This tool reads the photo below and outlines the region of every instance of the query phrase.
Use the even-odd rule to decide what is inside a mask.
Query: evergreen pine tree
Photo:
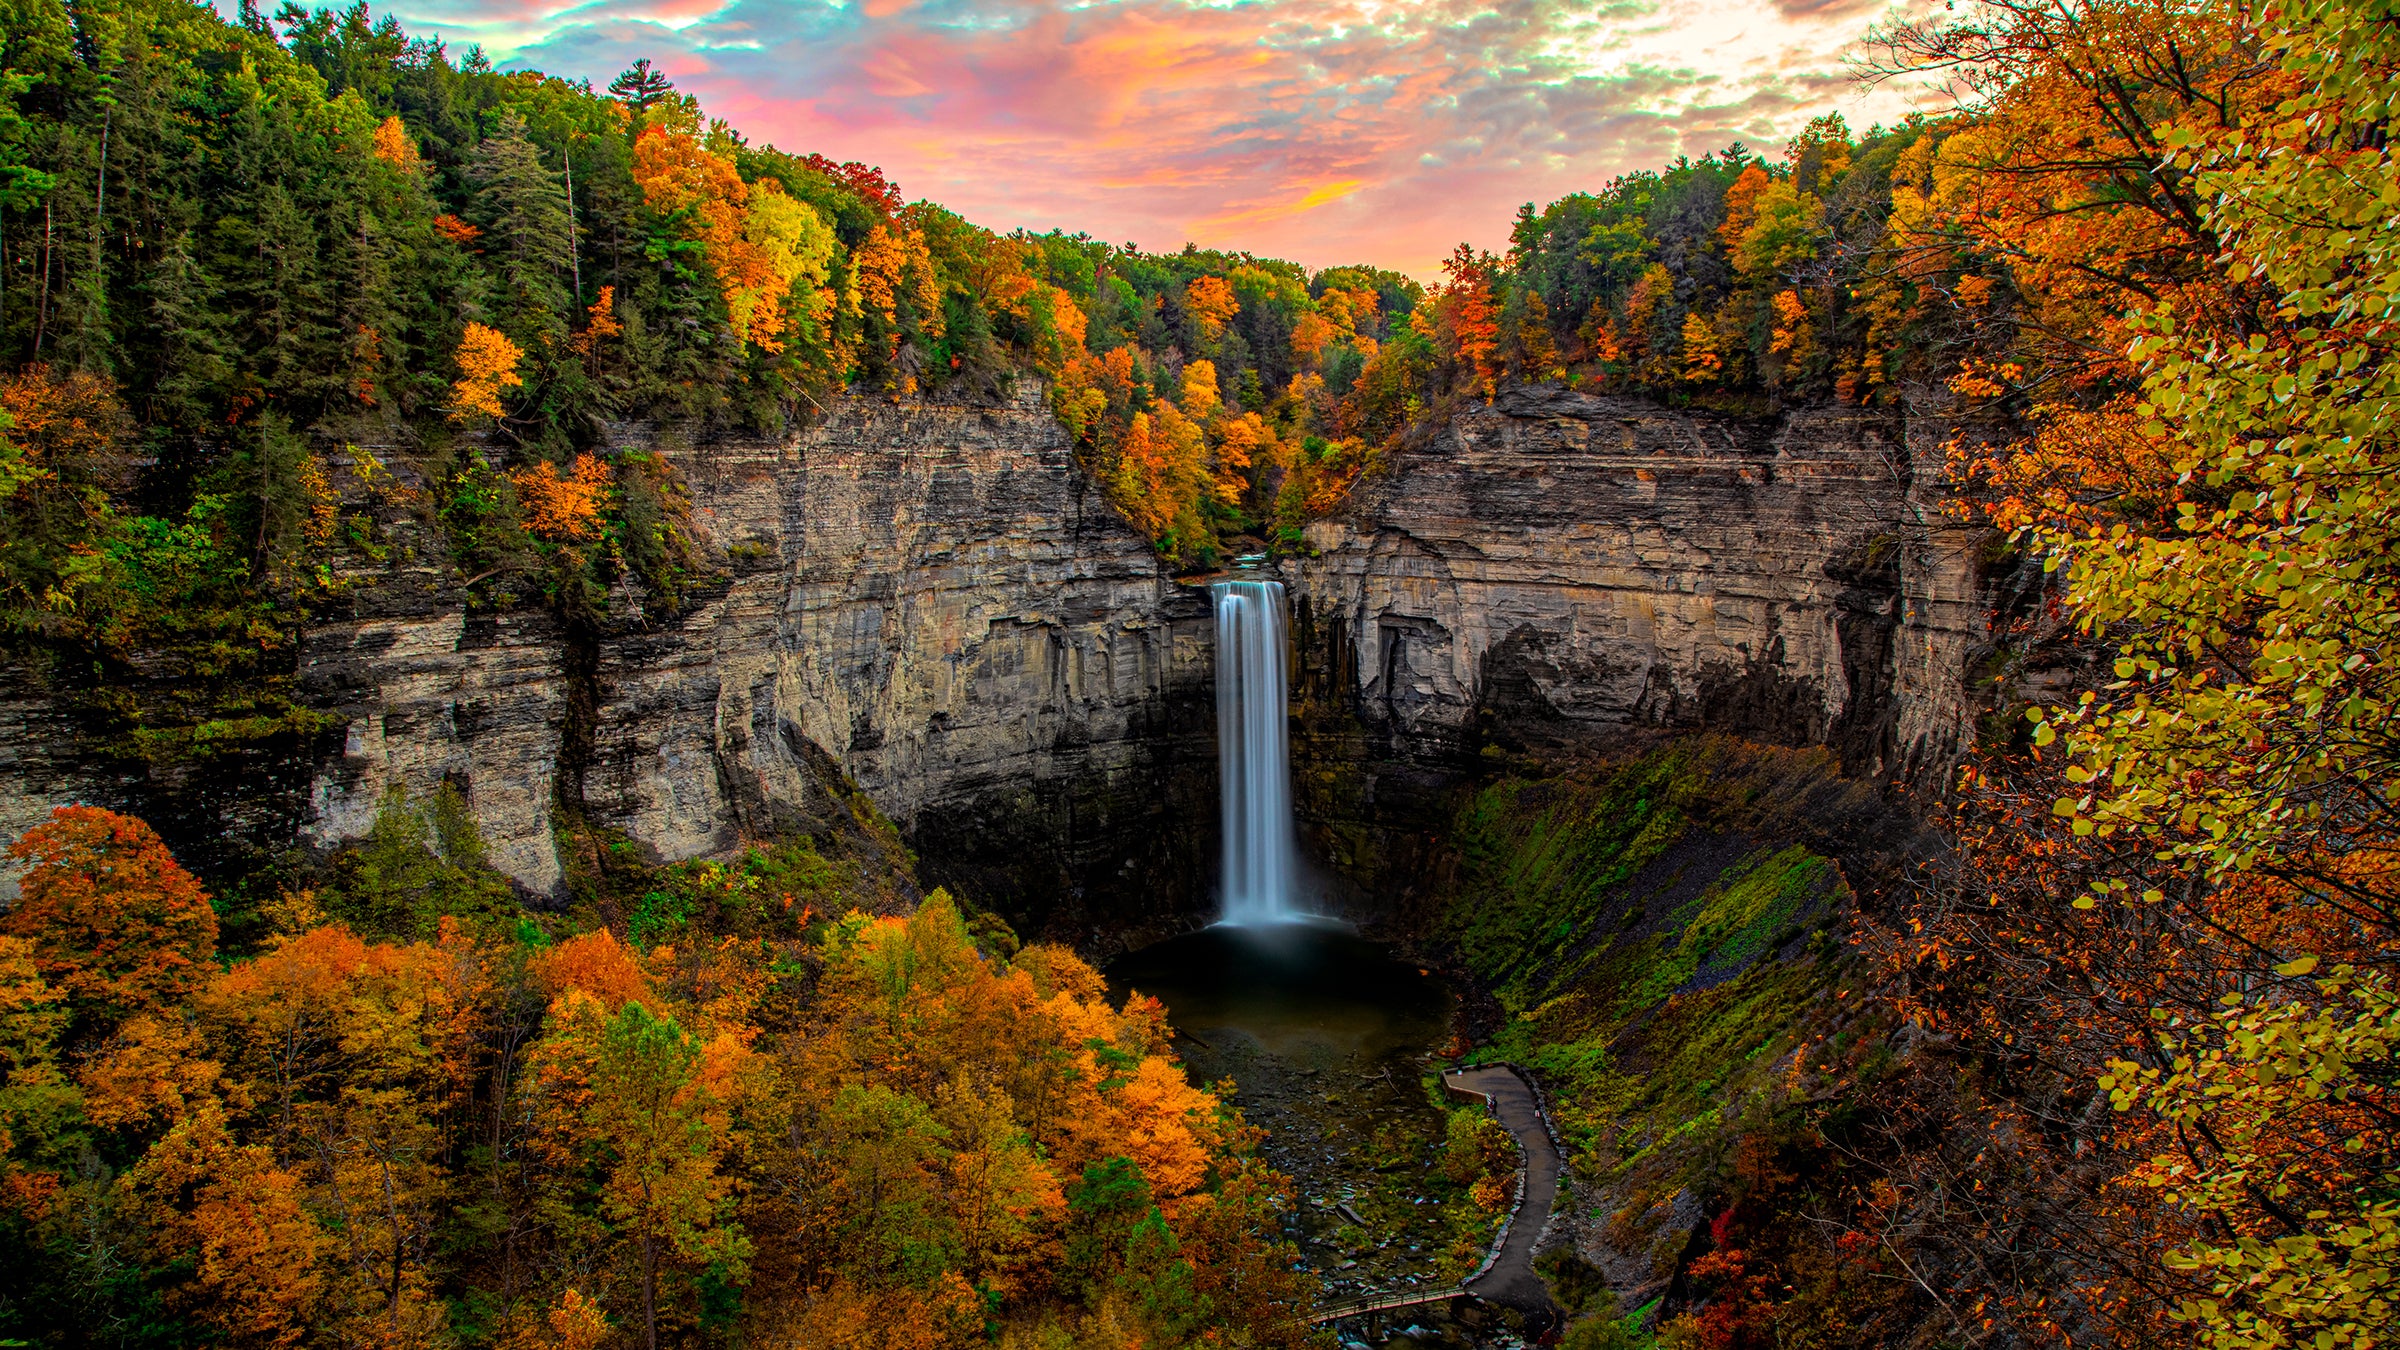
[[[654,69],[648,58],[642,58],[610,82],[607,91],[638,115],[673,93],[673,85],[662,73]]]
[[[503,326],[525,334],[562,329],[569,300],[563,280],[571,264],[568,205],[560,180],[543,164],[540,150],[529,137],[522,117],[512,110],[502,113],[497,131],[478,146],[468,172],[477,189],[477,221],[484,229],[485,252],[496,270],[500,293],[497,299]]]

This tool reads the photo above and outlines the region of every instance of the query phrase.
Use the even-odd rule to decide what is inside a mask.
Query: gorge
[[[849,777],[922,855],[926,872],[1041,930],[1086,935],[1096,923],[1171,926],[1215,901],[1211,596],[1174,579],[1079,476],[1064,436],[1030,384],[1002,406],[938,406],[853,397],[789,442],[659,443],[691,484],[696,524],[726,575],[661,625],[575,637],[544,614],[473,611],[430,533],[354,590],[349,613],[307,628],[301,673],[339,732],[190,796],[181,780],[102,770],[41,698],[0,703],[0,829],[19,832],[60,802],[86,799],[148,810],[204,860],[227,854],[222,835],[298,830],[323,847],[365,834],[385,790],[455,783],[474,803],[496,866],[538,897],[558,890],[553,803],[565,799],[663,859],[701,858],[822,811],[835,777]],[[1398,889],[1381,865],[1490,745],[1571,745],[1638,728],[1716,728],[1789,745],[1831,745],[1861,778],[1906,782],[1957,752],[1976,706],[1965,677],[1987,643],[1979,529],[1947,522],[1924,472],[1947,426],[1880,413],[1809,411],[1745,421],[1551,389],[1514,389],[1411,450],[1347,512],[1310,529],[1308,554],[1278,562],[1294,609],[1297,810],[1314,854],[1351,882],[1351,904]]]
[[[98,801],[157,820],[183,855],[232,867],[246,855],[208,830],[240,821],[262,848],[281,829],[328,849],[368,838],[392,792],[421,801],[448,785],[472,807],[489,858],[539,909],[564,902],[570,818],[663,863],[736,856],[752,840],[832,831],[861,806],[890,818],[926,886],[946,885],[1020,928],[1106,955],[1226,919],[1278,918],[1308,894],[1369,934],[1420,940],[1456,925],[1459,803],[1526,762],[1637,750],[1696,730],[1830,752],[1840,772],[1898,793],[1952,763],[1981,704],[1968,673],[1989,650],[1982,530],[1948,522],[1925,470],[1952,429],[1937,419],[1804,408],[1748,420],[1541,387],[1513,388],[1416,442],[1294,551],[1226,581],[1180,580],[1095,492],[1032,382],[984,406],[849,396],[790,439],[685,442],[663,427],[619,432],[666,457],[689,486],[696,537],[721,576],[675,606],[627,605],[640,620],[581,632],[541,612],[479,610],[432,533],[342,465],[336,482],[406,545],[303,636],[302,682],[333,728],[258,776],[198,781],[99,774],[65,718],[19,693],[0,734],[0,829],[19,832],[68,800]],[[1327,1198],[1293,1234],[1335,1292],[1373,1293],[1440,1268],[1455,1283],[1489,1240],[1460,1192],[1440,1209],[1440,1116],[1414,1100],[1438,1033],[1419,1010],[1383,1029],[1376,995],[1335,996],[1298,1022],[1241,971],[1258,953],[1180,939],[1115,974],[1168,997],[1195,1071],[1240,1077],[1239,1105],[1279,1133],[1268,1155]],[[1714,825],[1576,922],[1608,930],[1700,888],[1748,885],[1745,856],[1799,839],[1838,856],[1847,806],[1803,830]],[[1630,1297],[1662,1278],[1633,1242],[1570,1226],[1570,1242]],[[1380,963],[1323,937],[1324,954],[1276,958],[1339,982]],[[1651,1203],[1640,1177],[1577,1195],[1580,1212]],[[1504,990],[1523,977],[1478,960],[1473,937],[1453,978]],[[1311,1085],[1327,1072],[1392,1084],[1328,1099]],[[1347,1213],[1374,1213],[1399,1246],[1368,1246]],[[1666,1204],[1650,1246],[1695,1220]]]
[[[970,69],[858,65],[1010,206],[985,222],[900,189],[859,135],[724,74],[781,63],[750,11],[687,19],[732,47],[708,76],[617,60],[670,30],[575,8],[552,75],[369,10],[89,0],[0,11],[0,1343],[88,1350],[1241,1350],[1456,1350],[1989,1350],[2380,1345],[2400,1286],[2400,543],[2397,539],[2400,33],[2386,5],[1789,6],[1774,22],[1859,35],[1872,99],[1928,82],[1962,96],[1858,130],[1784,52],[1615,80],[1605,34],[1746,13],[1541,14],[1587,35],[1507,54],[1515,12],[1368,6],[1355,23],[1193,5],[1026,15],[836,6],[781,40],[854,64],[840,25],[916,22],[1011,55]],[[1332,167],[1431,106],[1524,134]],[[1064,130],[1088,219],[1022,215],[1041,116]],[[1393,200],[1470,220],[1443,254],[1393,244]],[[1230,95],[1236,121],[1181,138],[1151,90]],[[1123,80],[1029,79],[1013,52],[1083,47]],[[1147,252],[1107,222],[1133,198],[1197,241]],[[1257,145],[1320,130],[1324,144],[1253,174]],[[1497,104],[1459,92],[1492,73],[1533,83]],[[1223,40],[1261,21],[1299,46]]]
[[[0,830],[21,831],[58,803],[80,799],[147,811],[202,860],[229,853],[214,820],[242,821],[255,839],[296,828],[322,847],[363,836],[384,793],[454,784],[472,801],[495,865],[537,898],[560,887],[554,804],[565,800],[666,862],[724,853],[745,837],[821,817],[844,776],[897,825],[932,881],[956,886],[1040,932],[1169,931],[1214,904],[1217,852],[1210,597],[1165,571],[1076,469],[1065,437],[1029,381],[1008,401],[980,408],[852,396],[790,440],[687,443],[632,427],[686,476],[702,541],[725,575],[678,610],[586,635],[537,613],[476,611],[431,534],[383,507],[407,547],[304,636],[303,682],[340,729],[228,783],[107,771],[61,715],[25,691],[0,705]],[[1926,471],[1949,427],[1937,418],[1803,409],[1745,420],[1538,387],[1513,390],[1426,438],[1276,568],[1292,595],[1297,803],[1308,854],[1342,878],[1361,917],[1406,885],[1407,842],[1489,746],[1590,744],[1646,728],[1711,728],[1791,745],[1829,744],[1857,777],[1904,784],[1951,761],[1979,704],[1967,675],[1987,646],[1981,529],[1946,521]]]

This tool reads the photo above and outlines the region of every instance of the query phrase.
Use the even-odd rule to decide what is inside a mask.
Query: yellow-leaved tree
[[[2168,1069],[2117,1061],[2102,1082],[2120,1111],[2139,1107],[2214,1144],[2204,1152],[2161,1153],[2136,1176],[2219,1235],[2195,1239],[2166,1255],[2169,1267],[2199,1275],[2209,1292],[2184,1301],[2175,1316],[2193,1325],[2206,1350],[2274,1350],[2295,1345],[2357,1350],[2381,1344],[2400,1313],[2400,1163],[2374,1141],[2388,1138],[2400,1101],[2393,1085],[2400,1065],[2400,1002],[2387,979],[2341,967],[2320,984],[2327,1001],[2247,1004],[2237,994],[2217,1021],[2180,1038]]]
[[[524,380],[517,370],[523,351],[501,331],[472,320],[466,324],[455,357],[461,376],[453,385],[454,406],[450,413],[451,420],[463,422],[478,416],[500,419],[506,415],[499,396],[503,389],[522,387]]]
[[[2129,354],[2144,376],[2139,396],[2095,414],[2096,462],[2169,466],[2124,480],[2146,497],[2142,509],[2049,516],[2028,529],[2065,574],[2065,598],[2087,632],[2114,645],[2116,681],[2067,709],[2033,710],[2035,744],[2065,749],[2069,789],[2052,806],[2076,836],[2125,843],[2151,873],[2102,875],[2076,904],[2186,905],[2266,887],[2312,921],[2293,941],[2386,956],[2399,939],[2400,743],[2391,735],[2400,626],[2400,171],[2384,126],[2400,95],[2400,32],[2383,0],[2309,0],[2260,13],[2259,40],[2287,96],[2231,125],[2168,128],[2173,172],[2191,176],[2234,303],[2194,308],[2170,293],[2132,315]],[[2137,1175],[2197,1222],[2167,1260],[2206,1290],[2180,1311],[2216,1350],[2312,1344],[2325,1350],[2381,1344],[2391,1324],[2396,1237],[2393,1047],[2400,1036],[2388,971],[2304,980],[2327,952],[2279,951],[2234,990],[2215,1025],[2161,1030],[2108,1075],[2128,1130],[2151,1129],[2160,1149]]]

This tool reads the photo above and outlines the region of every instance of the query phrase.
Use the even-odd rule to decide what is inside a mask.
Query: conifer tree
[[[630,68],[618,75],[608,86],[608,92],[637,114],[644,112],[673,93],[674,87],[664,74],[654,69],[648,58],[640,58]]]
[[[483,226],[485,255],[496,265],[501,317],[523,334],[562,329],[569,302],[563,280],[571,265],[568,205],[560,179],[543,164],[541,151],[528,136],[525,121],[514,109],[502,112],[496,132],[478,147],[467,175],[477,188],[476,219]]]

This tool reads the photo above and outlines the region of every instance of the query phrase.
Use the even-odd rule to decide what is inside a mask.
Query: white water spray
[[[1275,581],[1221,581],[1210,585],[1216,611],[1216,697],[1222,804],[1223,848],[1222,921],[1229,924],[1276,923],[1306,917],[1295,899],[1298,880],[1293,835],[1287,736],[1286,654],[1283,586]]]

